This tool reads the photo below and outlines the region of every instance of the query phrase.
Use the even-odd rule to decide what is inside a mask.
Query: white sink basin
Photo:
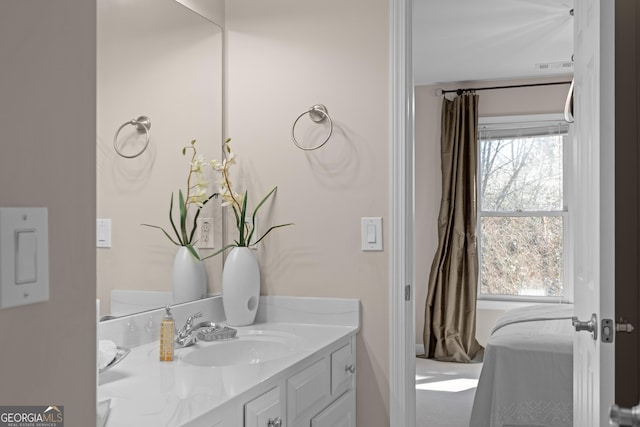
[[[242,336],[228,341],[219,341],[206,344],[180,356],[180,360],[187,364],[204,367],[218,367],[255,364],[286,357],[293,354],[297,351],[294,347],[279,339],[270,339],[266,337],[262,337]]]

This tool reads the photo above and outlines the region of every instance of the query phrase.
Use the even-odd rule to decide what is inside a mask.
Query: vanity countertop
[[[106,427],[140,426],[182,426],[210,413],[237,398],[241,400],[243,395],[262,383],[283,374],[293,373],[308,359],[342,339],[355,335],[359,328],[359,302],[355,300],[345,300],[285,297],[261,297],[261,306],[253,326],[237,327],[237,337],[231,340],[206,342],[201,341],[190,347],[176,349],[174,362],[159,362],[157,341],[141,345],[132,349],[128,356],[115,366],[99,375],[98,402],[110,399],[110,409]],[[232,354],[235,345],[257,341],[276,343],[277,351],[260,363],[254,363],[244,350],[236,351],[244,354]],[[204,351],[216,356],[216,366],[198,366],[199,362],[194,364],[193,353]]]

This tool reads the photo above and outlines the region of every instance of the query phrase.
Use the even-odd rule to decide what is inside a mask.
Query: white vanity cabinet
[[[262,296],[256,321],[251,325],[239,327],[234,340],[215,342],[199,342],[193,346],[176,350],[174,362],[159,362],[157,342],[136,342],[125,360],[99,376],[98,402],[108,402],[110,409],[106,427],[152,426],[191,427],[317,427],[356,426],[356,337],[359,330],[359,300]],[[99,338],[123,343],[123,332],[133,322],[142,327],[150,322],[150,316],[162,314],[153,312],[115,319],[100,324]],[[174,316],[185,319],[193,313],[204,312],[209,318],[216,319],[218,309],[222,310],[221,297],[175,306]]]
[[[287,427],[351,426],[355,427],[355,336],[337,343],[316,362],[305,368],[287,379]],[[352,420],[346,424],[341,420]]]
[[[212,425],[235,427],[355,427],[356,414],[355,397],[355,335],[338,341],[325,350],[314,355],[302,363],[295,366],[289,371],[265,383],[234,405],[236,409],[229,412],[225,423]]]
[[[311,427],[356,427],[356,420],[355,413],[356,407],[355,390],[350,390],[340,396],[340,397],[328,407],[316,416],[311,419]]]
[[[244,427],[282,427],[284,415],[283,407],[284,407],[281,397],[280,387],[274,387],[274,388],[249,402],[244,405]]]

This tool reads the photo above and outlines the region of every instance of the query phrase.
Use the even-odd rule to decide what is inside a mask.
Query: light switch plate
[[[0,208],[0,308],[5,308],[45,301],[49,299],[48,230],[48,217],[47,208]]]
[[[96,248],[111,248],[112,244],[111,242],[112,228],[112,219],[96,219]]]
[[[382,217],[363,217],[361,220],[361,247],[363,251],[383,251],[382,228]]]

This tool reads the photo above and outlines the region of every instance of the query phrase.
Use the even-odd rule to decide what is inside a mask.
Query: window
[[[569,125],[554,116],[528,116],[526,117],[481,119],[479,128],[478,159],[478,213],[479,299],[533,300],[538,301],[569,301],[571,297],[570,275],[569,190],[568,185]]]

